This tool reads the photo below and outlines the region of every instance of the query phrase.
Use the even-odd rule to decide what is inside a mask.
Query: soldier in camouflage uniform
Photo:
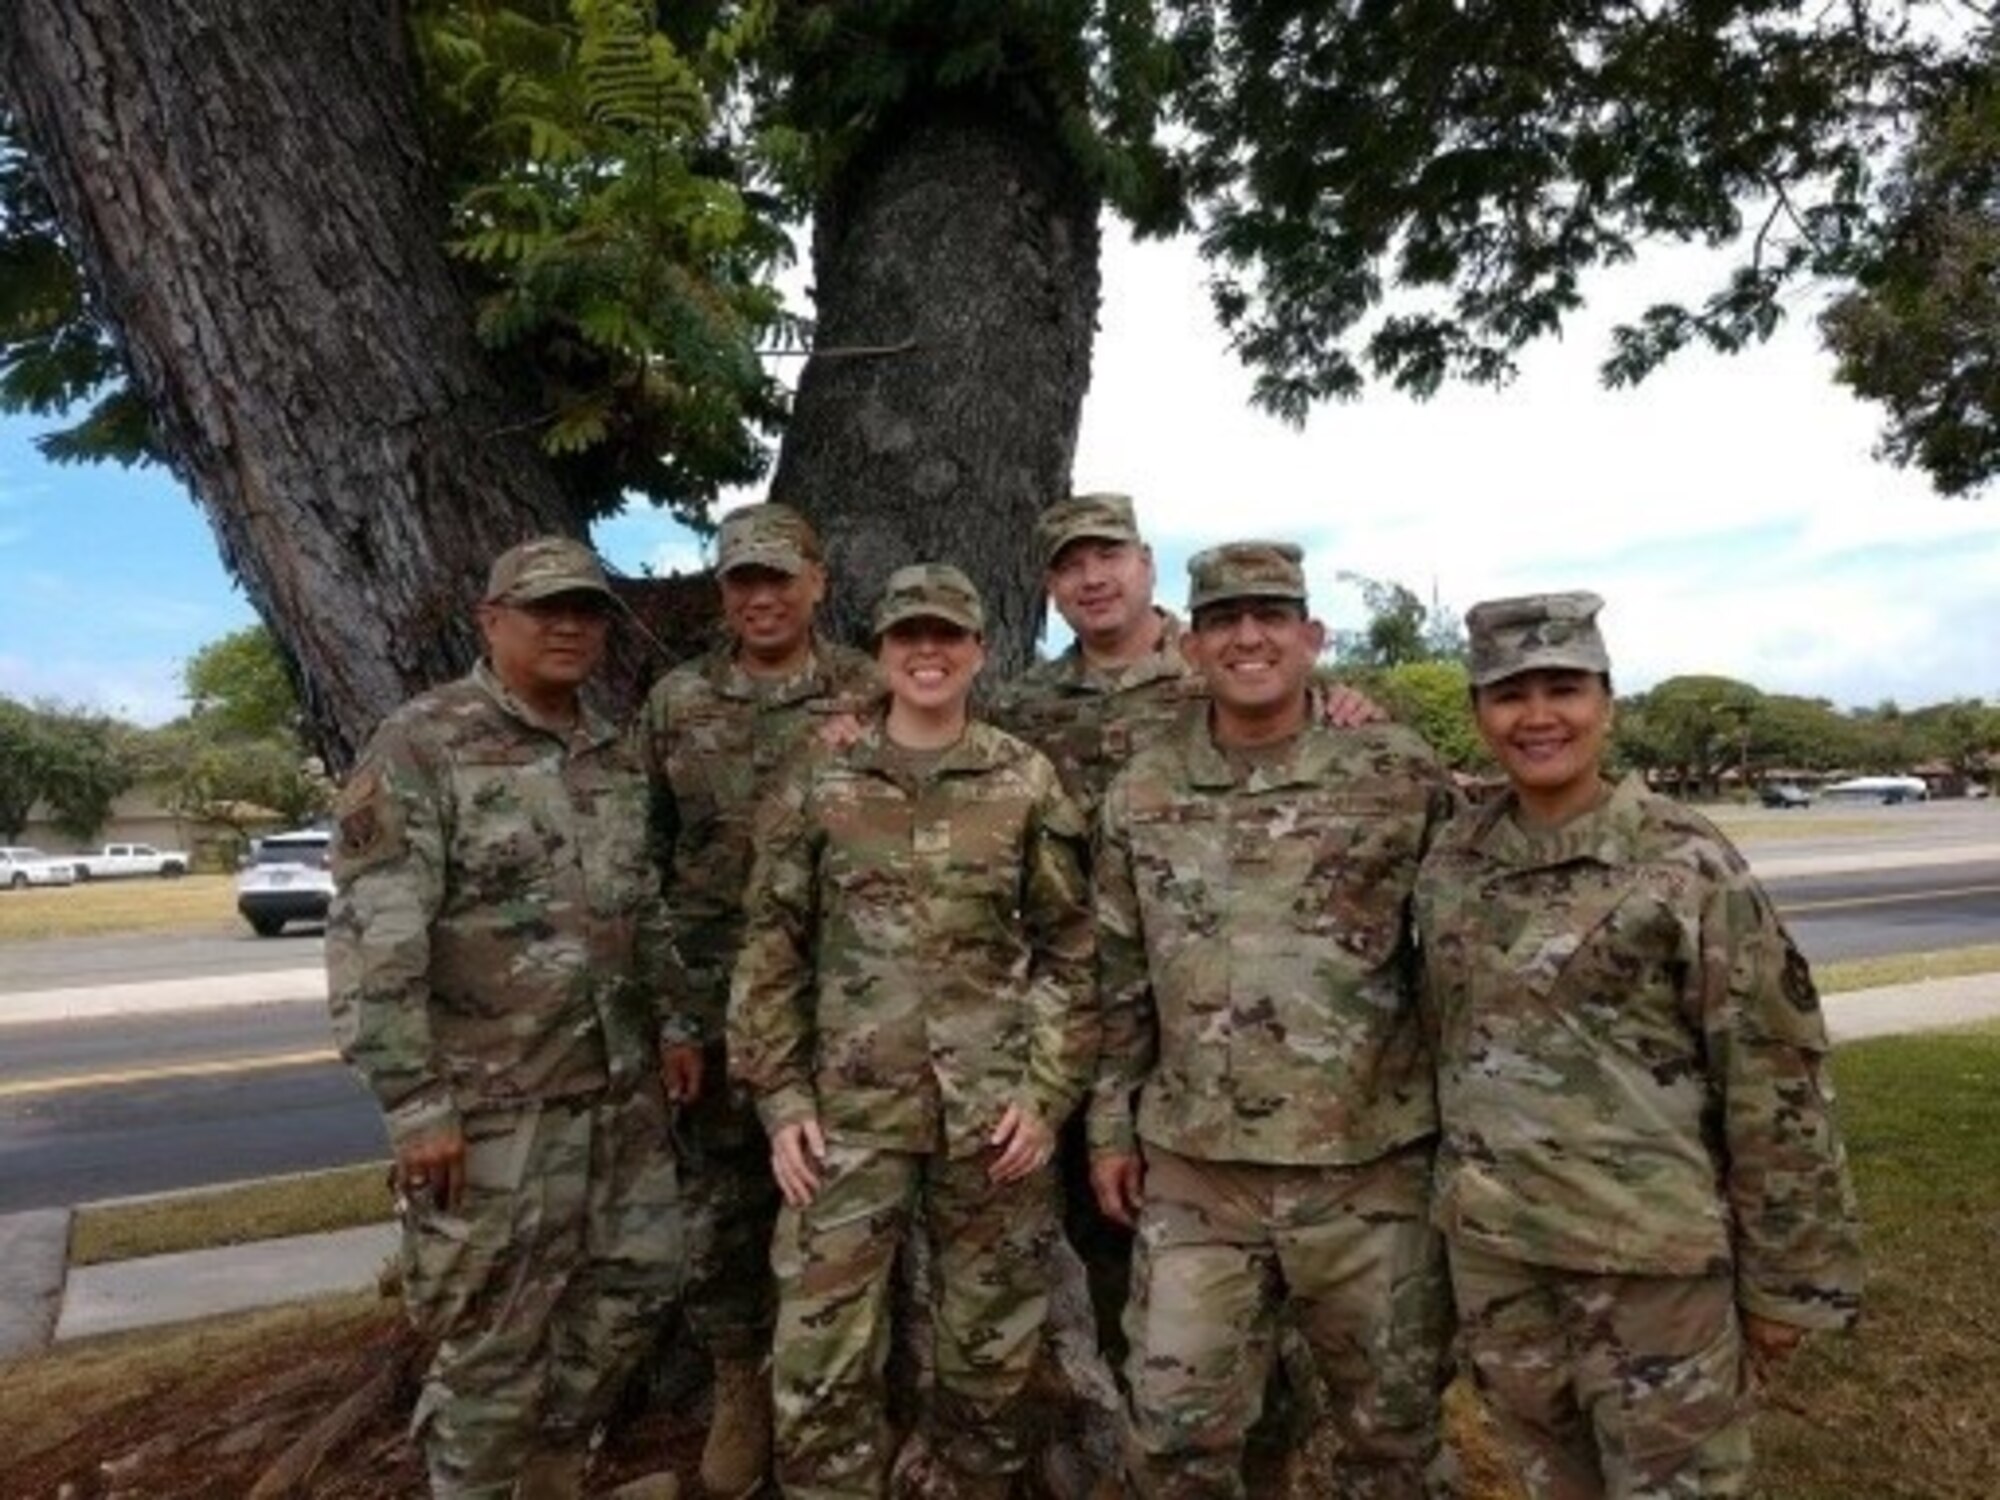
[[[1072,645],[1053,660],[1037,663],[996,691],[990,710],[993,721],[1034,745],[1052,760],[1086,816],[1093,816],[1107,786],[1136,749],[1162,738],[1207,689],[1181,652],[1181,622],[1154,602],[1155,573],[1152,553],[1139,534],[1129,497],[1095,492],[1057,501],[1038,518],[1037,534],[1049,597],[1076,637]]]
[[[418,697],[383,722],[339,798],[327,948],[333,1026],[342,1051],[382,1104],[404,1206],[403,1289],[411,1319],[437,1345],[414,1417],[435,1495],[460,1500],[559,1500],[580,1495],[586,1445],[677,1286],[683,1246],[659,1057],[687,1037],[683,993],[644,836],[645,783],[633,747],[579,702],[578,689],[602,658],[613,597],[593,555],[568,539],[539,538],[497,559],[479,615],[487,656],[465,679]]]
[[[703,1485],[713,1494],[737,1497],[760,1483],[768,1472],[771,1437],[769,1358],[775,1297],[767,1266],[779,1196],[769,1170],[767,1139],[747,1098],[727,1085],[723,1020],[742,927],[742,898],[751,865],[753,816],[783,763],[831,717],[861,712],[880,694],[871,658],[817,636],[812,623],[826,583],[818,540],[806,519],[782,504],[760,504],[733,511],[721,523],[717,567],[728,640],[668,674],[653,688],[643,712],[643,740],[652,795],[655,848],[661,862],[674,944],[689,973],[691,1008],[704,1047],[691,1086],[681,1165],[689,1232],[688,1318],[716,1364],[714,1415],[702,1460]]]
[[[1857,1314],[1861,1275],[1853,1200],[1833,1116],[1822,1013],[1807,967],[1738,853],[1706,820],[1630,779],[1614,787],[1599,775],[1613,712],[1608,657],[1595,622],[1601,599],[1578,592],[1485,602],[1468,612],[1475,718],[1511,785],[1499,802],[1462,814],[1431,849],[1417,887],[1428,1011],[1436,1028],[1442,1125],[1436,1202],[1474,1375],[1536,1500],[1681,1500],[1748,1493],[1750,1405],[1756,1382],[1811,1329],[1848,1326]]]
[[[1097,1039],[1090,920],[1081,868],[1085,827],[1048,760],[1019,740],[967,716],[967,698],[983,657],[983,608],[957,568],[921,564],[894,573],[874,617],[889,707],[847,746],[813,745],[763,810],[729,1017],[729,1066],[753,1091],[772,1144],[772,1168],[786,1200],[771,1253],[780,1299],[774,1365],[777,1471],[788,1497],[883,1497],[891,1467],[884,1388],[891,1264],[907,1235],[924,1234],[934,1253],[936,1360],[933,1446],[959,1496],[1003,1496],[1025,1457],[1016,1414],[1048,1311],[1043,1258],[1057,1229],[1049,1163],[1054,1131],[1087,1086]]]
[[[1050,600],[1076,637],[1070,647],[1052,660],[1037,663],[995,691],[988,712],[993,722],[1030,742],[1053,762],[1087,818],[1093,818],[1107,786],[1137,751],[1167,736],[1191,710],[1205,704],[1208,685],[1184,654],[1182,622],[1156,604],[1154,556],[1137,529],[1132,500],[1121,494],[1089,493],[1056,501],[1038,517],[1036,534]],[[1384,719],[1380,708],[1358,691],[1334,683],[1316,697],[1316,707],[1327,724],[1354,728]]]
[[[1244,1440],[1260,1409],[1280,1310],[1293,1312],[1323,1374],[1341,1443],[1335,1494],[1411,1498],[1442,1482],[1438,1409],[1450,1323],[1441,1247],[1427,1222],[1427,1191],[1435,1124],[1430,1057],[1419,1026],[1408,902],[1422,850],[1453,807],[1448,780],[1421,739],[1393,725],[1333,733],[1311,713],[1308,677],[1325,635],[1309,616],[1298,548],[1246,541],[1193,558],[1187,653],[1206,679],[1213,707],[1137,757],[1111,785],[1100,812],[1095,879],[1104,1043],[1088,1116],[1093,1184],[1104,1213],[1139,1229],[1125,1328],[1140,1490],[1151,1497],[1243,1496]]]

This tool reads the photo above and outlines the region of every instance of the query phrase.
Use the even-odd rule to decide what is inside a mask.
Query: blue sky
[[[1658,251],[1596,282],[1590,310],[1560,341],[1529,351],[1519,381],[1502,392],[1450,389],[1421,405],[1385,391],[1317,414],[1301,432],[1248,409],[1248,381],[1210,324],[1197,258],[1186,244],[1136,246],[1107,233],[1106,296],[1075,471],[1076,486],[1132,493],[1158,556],[1163,600],[1179,603],[1188,554],[1234,535],[1288,536],[1307,545],[1318,611],[1336,626],[1359,622],[1359,600],[1340,570],[1397,580],[1460,609],[1483,597],[1553,588],[1593,587],[1609,600],[1603,619],[1622,691],[1683,672],[1715,672],[1853,707],[1893,698],[1907,707],[1968,694],[2000,703],[2000,500],[1941,501],[1921,478],[1872,459],[1879,415],[1835,386],[1804,301],[1772,344],[1737,357],[1687,356],[1635,392],[1604,393],[1594,379],[1612,322],[1665,295],[1697,294],[1719,262],[1698,252]],[[179,711],[179,668],[193,650],[254,618],[221,566],[202,514],[164,473],[48,466],[29,440],[42,423],[0,420],[0,694],[92,705],[151,723]],[[596,540],[616,566],[688,567],[702,561],[697,540],[644,508],[601,526]]]

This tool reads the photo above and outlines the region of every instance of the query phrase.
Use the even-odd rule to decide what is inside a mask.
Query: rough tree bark
[[[802,375],[771,493],[813,516],[824,538],[836,584],[831,624],[842,635],[865,637],[868,607],[892,568],[918,559],[955,561],[973,577],[988,604],[992,677],[1025,665],[1041,626],[1044,596],[1030,538],[1036,512],[1067,489],[1090,361],[1100,286],[1097,199],[1078,179],[1053,135],[1026,123],[967,111],[921,118],[881,132],[818,207],[815,228],[816,351]]]
[[[525,535],[583,529],[489,375],[441,246],[442,213],[422,150],[401,6],[386,0],[11,0],[0,8],[0,74],[107,322],[117,331],[172,466],[205,511],[227,563],[299,668],[309,713],[332,763],[342,766],[379,718],[413,692],[461,672],[476,650],[469,613],[487,559]]]
[[[206,512],[227,562],[301,671],[310,715],[336,767],[404,697],[462,670],[475,651],[468,616],[492,554],[526,534],[583,528],[490,376],[440,245],[441,211],[422,150],[400,7],[391,0],[10,0],[0,8],[0,74],[109,325],[117,330],[170,462]],[[921,557],[958,561],[986,593],[995,676],[1025,663],[1043,615],[1032,518],[1067,487],[1099,299],[1097,205],[1051,136],[1023,123],[965,113],[910,122],[859,156],[819,211],[815,242],[820,351],[807,363],[772,491],[817,519],[835,578],[832,628],[859,637],[871,599],[892,567]],[[1061,1314],[1038,1404],[1051,1438],[1039,1466],[1054,1494],[1084,1495],[1116,1464],[1116,1399],[1096,1347],[1079,1267],[1067,1253],[1054,1268]],[[623,693],[645,685],[627,663]]]

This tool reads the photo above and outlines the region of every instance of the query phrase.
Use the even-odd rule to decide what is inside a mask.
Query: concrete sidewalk
[[[67,1270],[70,1210],[46,1210],[0,1217],[0,1360],[30,1355],[55,1342],[266,1307],[313,1297],[369,1289],[396,1245],[396,1228],[389,1224]],[[1824,999],[1829,1029],[1836,1043],[2000,1019],[2000,973],[1837,994]]]
[[[183,979],[78,986],[0,993],[0,1028],[12,1024],[183,1012],[248,1005],[327,999],[327,982],[324,966]]]

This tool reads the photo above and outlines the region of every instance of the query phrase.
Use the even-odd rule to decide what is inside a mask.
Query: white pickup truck
[[[68,856],[79,881],[144,876],[175,878],[186,874],[190,866],[190,856],[185,852],[159,850],[149,845],[134,843],[113,843],[104,845],[99,853]]]

